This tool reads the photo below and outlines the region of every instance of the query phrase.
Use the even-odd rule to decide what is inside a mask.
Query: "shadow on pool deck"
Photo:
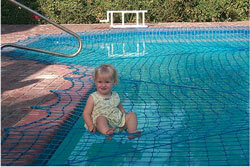
[[[1,132],[5,128],[13,126],[24,117],[32,110],[30,106],[36,105],[40,105],[56,98],[56,96],[49,91],[51,90],[55,90],[69,81],[64,80],[63,77],[65,75],[72,72],[72,69],[67,69],[67,66],[63,65],[53,65],[39,64],[35,61],[25,60],[12,60],[8,57],[2,56],[1,61],[1,96],[2,94],[1,103]]]

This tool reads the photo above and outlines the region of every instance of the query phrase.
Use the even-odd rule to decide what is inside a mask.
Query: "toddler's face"
[[[97,90],[98,93],[103,96],[110,96],[111,94],[112,88],[115,84],[114,80],[112,78],[105,76],[98,76],[95,81],[95,83]]]

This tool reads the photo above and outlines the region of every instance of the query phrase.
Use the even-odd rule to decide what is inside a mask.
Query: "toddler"
[[[97,91],[91,94],[88,99],[83,113],[83,117],[85,122],[85,127],[91,132],[95,132],[96,130],[105,135],[109,135],[113,134],[116,130],[121,131],[126,129],[129,134],[128,139],[132,139],[140,136],[141,132],[137,130],[137,118],[134,112],[125,113],[124,109],[120,101],[119,95],[116,92],[112,91],[112,86],[116,85],[118,76],[116,71],[114,67],[108,64],[104,64],[96,68],[94,75],[94,80],[96,87]]]

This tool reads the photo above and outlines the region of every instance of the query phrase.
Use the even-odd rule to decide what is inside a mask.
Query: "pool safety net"
[[[58,100],[54,104],[46,106],[36,106],[36,108],[47,112],[46,116],[42,119],[21,127],[7,128],[2,145],[2,165],[19,165],[24,162],[34,165],[103,165],[133,165],[137,166],[160,165],[204,165],[209,166],[230,165],[249,166],[249,27],[223,27],[201,28],[193,27],[191,28],[155,28],[124,30],[110,30],[80,33],[84,45],[83,50],[78,57],[68,59],[17,50],[7,51],[2,53],[17,59],[30,59],[48,63],[66,64],[76,69],[75,74],[80,74],[80,77],[65,77],[73,83],[69,89],[52,91],[58,96]],[[82,111],[89,93],[95,90],[91,77],[94,67],[104,63],[109,63],[115,66],[119,74],[119,83],[114,89],[120,96],[126,112],[136,112],[138,119],[138,128],[142,130],[142,136],[133,140],[128,140],[128,134],[124,132],[114,134],[111,141],[107,141],[103,135],[90,133],[83,128]],[[27,40],[27,45],[52,49],[59,43],[63,42],[62,50],[69,53],[74,51],[74,41],[68,36],[63,34],[51,36],[41,36]],[[54,43],[53,48],[48,42]]]

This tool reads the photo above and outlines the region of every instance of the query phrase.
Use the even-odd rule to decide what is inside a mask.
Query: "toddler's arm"
[[[119,110],[124,113],[125,113],[125,111],[121,103],[118,105]]]
[[[84,109],[83,116],[84,120],[87,125],[89,131],[91,132],[95,132],[95,128],[92,121],[91,115],[93,110],[94,104],[92,96],[90,96],[87,101]]]

